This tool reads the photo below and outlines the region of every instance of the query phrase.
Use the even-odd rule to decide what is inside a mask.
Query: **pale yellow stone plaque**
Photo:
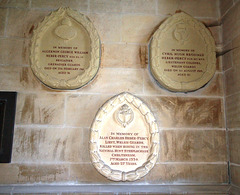
[[[53,12],[42,21],[34,32],[31,49],[31,67],[34,73],[38,78],[41,81],[46,85],[52,88],[59,89],[74,89],[79,88],[85,85],[93,79],[97,73],[100,65],[100,40],[97,32],[90,20],[85,16],[69,8],[61,8],[54,12]]]
[[[153,167],[157,161],[159,149],[159,136],[158,127],[154,116],[146,104],[144,103],[138,98],[128,93],[122,93],[109,99],[98,111],[91,127],[90,148],[90,153],[93,164],[98,171],[109,179],[116,181],[133,181],[139,179],[147,174]]]
[[[214,75],[216,67],[216,52],[214,40],[209,30],[200,22],[183,12],[177,13],[162,23],[159,28],[154,34],[150,43],[150,71],[159,84],[172,91],[186,92],[196,90],[205,85]]]

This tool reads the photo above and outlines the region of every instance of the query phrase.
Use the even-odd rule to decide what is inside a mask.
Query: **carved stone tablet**
[[[53,12],[40,23],[35,31],[32,39],[31,56],[31,67],[34,73],[38,78],[41,81],[46,85],[52,88],[61,89],[74,89],[82,87],[94,78],[98,71],[100,62],[100,40],[97,32],[90,20],[85,16],[78,13],[68,8],[61,8],[57,11]]]
[[[109,179],[116,181],[133,181],[139,179],[147,174],[153,167],[157,161],[159,149],[159,136],[157,123],[152,113],[146,104],[144,103],[138,98],[128,93],[122,93],[113,97],[104,104],[98,111],[91,127],[90,148],[90,153],[93,164],[98,171]]]
[[[153,76],[161,85],[170,90],[184,92],[196,90],[205,85],[214,75],[216,67],[216,57],[214,40],[208,29],[200,22],[183,12],[174,15],[161,24],[158,30],[154,34],[150,43],[150,69]]]

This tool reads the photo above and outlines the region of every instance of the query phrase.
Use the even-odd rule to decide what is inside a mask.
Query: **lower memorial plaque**
[[[138,98],[128,93],[122,93],[113,97],[104,104],[98,111],[91,127],[90,148],[91,159],[93,164],[98,171],[109,179],[116,181],[133,181],[139,179],[147,174],[153,167],[157,161],[159,148],[159,136],[158,127],[154,116],[146,104],[144,103]]]

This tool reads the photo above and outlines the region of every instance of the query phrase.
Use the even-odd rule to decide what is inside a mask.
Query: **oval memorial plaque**
[[[90,153],[93,164],[98,171],[109,179],[116,181],[133,181],[139,179],[147,174],[153,167],[157,161],[159,149],[159,136],[157,123],[152,113],[146,104],[144,103],[138,98],[128,93],[122,93],[113,97],[102,106],[97,113],[91,128],[90,147]]]
[[[41,81],[46,85],[52,88],[59,89],[74,89],[82,87],[94,78],[99,68],[100,60],[100,40],[97,32],[90,20],[85,16],[78,13],[68,8],[61,8],[57,11],[53,12],[40,23],[35,31],[32,39],[31,56],[31,67],[34,73],[38,78]]]
[[[150,71],[159,84],[172,91],[177,91],[184,92],[196,90],[205,85],[214,75],[216,67],[216,56],[214,39],[208,29],[200,22],[183,12],[174,15],[161,24],[158,30],[154,34],[150,43]]]

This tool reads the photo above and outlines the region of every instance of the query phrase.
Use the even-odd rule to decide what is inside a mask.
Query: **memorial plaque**
[[[154,34],[150,43],[150,59],[149,64],[151,73],[158,83],[169,90],[174,91],[186,92],[196,90],[205,85],[214,75],[216,67],[216,53],[214,40],[209,30],[200,22],[183,12],[176,14],[169,18],[161,24],[158,30]]]
[[[139,179],[147,174],[153,167],[157,161],[159,149],[159,138],[158,127],[155,118],[147,105],[138,98],[128,93],[122,93],[113,97],[104,104],[98,111],[91,127],[90,148],[90,153],[93,164],[98,171],[109,179],[116,181],[133,181]]]
[[[52,88],[59,89],[75,89],[84,86],[94,78],[98,71],[100,63],[100,40],[97,32],[90,20],[85,16],[74,11],[69,8],[61,8],[57,11],[53,12],[40,23],[35,31],[32,39],[31,56],[31,67],[34,73],[38,78],[41,81],[46,85]]]

